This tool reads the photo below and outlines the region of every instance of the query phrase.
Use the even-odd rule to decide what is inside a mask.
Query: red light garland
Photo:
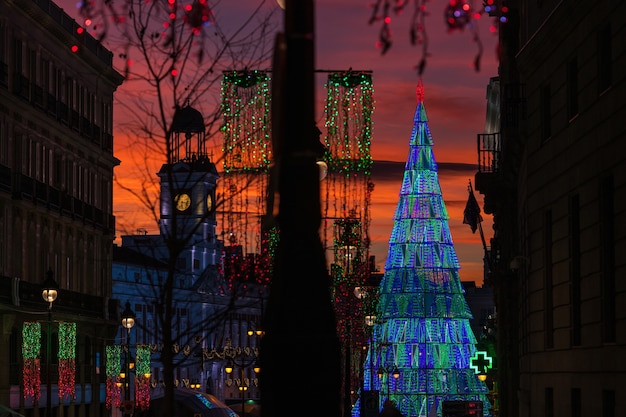
[[[480,39],[476,21],[485,13],[495,18],[490,30],[492,33],[496,32],[499,24],[507,22],[508,7],[503,6],[504,0],[483,0],[481,8],[475,10],[472,6],[472,0],[448,0],[444,10],[444,20],[449,32],[462,31],[466,26],[470,28],[473,41],[477,44],[478,52],[474,60],[474,69],[479,72],[482,53],[482,43]],[[368,22],[370,25],[377,22],[382,22],[377,45],[383,54],[387,53],[392,45],[392,32],[390,26],[390,13],[401,14],[409,3],[405,0],[376,0],[372,6],[372,13]],[[426,7],[427,0],[415,0],[410,26],[410,40],[412,45],[421,45],[422,52],[420,61],[416,67],[419,77],[423,74],[426,64],[426,60],[430,55],[428,51],[428,39],[425,28],[425,18],[428,14]]]

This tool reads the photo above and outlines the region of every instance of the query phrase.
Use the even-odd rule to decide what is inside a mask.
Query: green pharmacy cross
[[[476,351],[474,355],[470,359],[470,368],[474,370],[476,374],[485,373],[492,367],[492,358],[484,351]]]

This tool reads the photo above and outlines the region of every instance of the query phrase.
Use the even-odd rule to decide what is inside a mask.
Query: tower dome
[[[205,128],[203,117],[199,111],[188,105],[184,106],[186,107],[178,108],[175,113],[172,125],[172,132],[185,133],[200,133],[204,132]]]

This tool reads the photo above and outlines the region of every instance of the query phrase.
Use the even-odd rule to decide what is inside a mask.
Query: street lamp
[[[259,374],[261,372],[261,368],[259,362],[254,357],[253,360],[247,361],[243,358],[238,362],[235,357],[228,360],[228,361],[224,369],[226,373],[230,375],[233,371],[235,366],[239,367],[240,371],[240,379],[236,379],[235,382],[241,394],[241,417],[245,417],[245,394],[249,387],[245,377],[245,368],[252,366],[252,369],[255,374]]]
[[[42,286],[42,298],[49,303],[48,310],[47,337],[46,362],[46,380],[47,386],[46,409],[46,417],[52,417],[51,404],[51,374],[50,376],[51,369],[50,365],[51,357],[51,334],[52,312],[52,303],[56,300],[58,293],[58,285],[54,279],[52,270],[48,270],[47,274]]]
[[[397,366],[395,365],[390,369],[385,369],[385,366],[380,366],[377,371],[378,378],[381,382],[381,389],[382,387],[382,379],[385,374],[388,374],[396,380],[400,377],[400,372]],[[390,380],[389,375],[386,379],[387,391],[387,397],[389,400],[391,395],[390,384]],[[394,383],[394,393],[395,391],[395,387],[397,383]]]
[[[130,340],[130,329],[134,326],[135,322],[135,314],[132,310],[129,301],[127,301],[125,306],[125,310],[122,312],[121,319],[122,326],[127,329],[126,340],[126,371],[121,377],[126,379],[125,390],[125,400],[124,415],[129,415],[132,413],[129,413],[130,409],[129,405],[130,399],[130,369],[131,365]]]

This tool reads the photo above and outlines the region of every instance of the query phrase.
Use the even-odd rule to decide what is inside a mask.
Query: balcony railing
[[[477,135],[478,159],[478,169],[480,173],[495,173],[499,171],[500,158],[501,152],[501,138],[500,133],[485,133]]]
[[[62,193],[56,188],[20,173],[11,172],[11,169],[3,165],[0,165],[0,192],[10,192],[14,200],[24,200],[31,201],[36,204],[46,206],[51,209],[58,210],[64,215],[76,219],[81,219],[86,222],[107,232],[113,232],[115,224],[115,218],[99,209],[75,197]]]

